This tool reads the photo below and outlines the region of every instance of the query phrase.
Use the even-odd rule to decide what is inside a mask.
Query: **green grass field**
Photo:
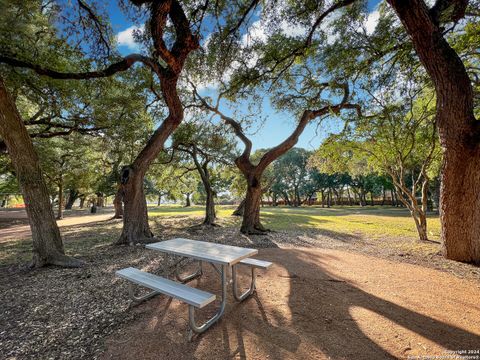
[[[406,209],[376,206],[358,207],[346,207],[323,208],[317,206],[296,208],[284,207],[262,207],[261,212],[261,218],[265,225],[274,230],[280,230],[314,228],[353,235],[360,234],[375,238],[381,238],[386,236],[405,237],[415,238],[417,234],[413,220]],[[149,207],[149,213],[151,217],[162,216],[202,216],[204,212],[203,206],[193,206],[188,208],[176,206]],[[438,240],[440,232],[440,223],[437,215],[432,215],[428,217],[429,235],[432,240]],[[217,213],[220,218],[231,220],[234,226],[230,216],[234,208],[230,206],[217,206]]]

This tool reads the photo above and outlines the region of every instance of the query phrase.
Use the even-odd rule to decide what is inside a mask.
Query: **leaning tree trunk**
[[[70,189],[68,199],[65,206],[65,210],[71,210],[73,206],[78,197],[78,192],[75,190]]]
[[[148,220],[147,205],[143,187],[144,177],[150,165],[157,157],[160,152],[164,147],[165,142],[182,121],[184,115],[183,110],[183,106],[177,93],[176,86],[179,74],[168,72],[159,75],[162,92],[163,97],[169,109],[169,115],[157,129],[150,138],[145,146],[136,158],[132,165],[124,167],[121,172],[121,188],[124,204],[123,227],[122,234],[115,244],[134,244],[140,242],[148,242],[153,236],[149,226]]]
[[[245,207],[245,197],[240,203],[236,209],[232,214],[232,216],[243,216]]]
[[[115,195],[113,202],[115,213],[113,217],[113,219],[119,219],[123,218],[123,211],[122,192],[120,187],[119,187]]]
[[[456,21],[463,17],[468,1],[451,2],[447,9],[440,9],[439,13],[430,11],[422,0],[386,0],[394,9],[410,37],[416,52],[435,86],[436,98],[436,121],[443,153],[440,216],[442,226],[441,235],[445,256],[449,259],[466,262],[480,263],[480,126],[474,115],[474,99],[471,81],[461,59],[444,38],[443,33],[444,28],[440,22],[445,18]]]
[[[242,233],[247,234],[265,234],[268,230],[264,228],[260,221],[260,205],[262,193],[261,184],[261,175],[251,175],[247,181],[247,191],[245,201],[245,205],[242,224],[240,229]]]
[[[416,211],[416,209],[411,209],[411,214],[415,222],[416,227],[420,242],[421,241],[428,241],[427,226],[426,217],[424,213],[420,211]]]
[[[8,93],[0,77],[0,135],[5,142],[14,167],[26,206],[27,213],[32,233],[33,247],[33,265],[37,267],[49,264],[70,267],[76,267],[84,264],[79,260],[64,255],[64,247],[51,205],[47,188],[41,170],[38,157],[28,133],[13,100]]]

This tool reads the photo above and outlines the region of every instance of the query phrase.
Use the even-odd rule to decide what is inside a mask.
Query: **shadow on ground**
[[[191,342],[187,342],[187,306],[175,300],[171,301],[160,295],[135,309],[140,314],[137,321],[121,329],[107,341],[108,347],[102,359],[193,359],[229,359],[233,358],[274,359],[377,359],[400,358],[410,355],[443,355],[445,350],[477,349],[480,342],[480,309],[476,306],[480,292],[478,283],[463,281],[450,275],[412,265],[396,263],[341,251],[304,249],[262,249],[259,257],[273,261],[276,266],[258,278],[258,295],[238,304],[230,296],[226,313],[221,321],[204,334],[197,337]],[[203,279],[193,281],[190,285],[214,292],[218,283],[214,273],[208,270]],[[211,306],[201,312],[204,316],[216,310]],[[455,299],[461,293],[463,303],[460,309]]]

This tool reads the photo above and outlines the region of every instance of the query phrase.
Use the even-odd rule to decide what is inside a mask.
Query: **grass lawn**
[[[340,233],[348,235],[363,235],[373,238],[383,238],[388,236],[414,238],[417,234],[414,222],[409,213],[406,209],[381,206],[353,207],[348,206],[342,207],[326,208],[312,206],[295,208],[287,207],[262,207],[261,212],[261,218],[265,225],[273,230],[283,230],[309,228]],[[149,213],[150,217],[165,216],[203,216],[204,208],[200,206],[193,206],[188,208],[176,206],[149,207]],[[432,215],[428,217],[429,237],[433,240],[438,240],[440,233],[440,223],[437,215]],[[234,226],[236,222],[230,215],[235,207],[229,206],[217,206],[217,213],[219,217],[229,221]]]

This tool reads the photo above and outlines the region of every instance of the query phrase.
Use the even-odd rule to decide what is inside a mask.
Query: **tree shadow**
[[[444,348],[452,350],[471,349],[477,349],[480,342],[480,336],[474,333],[412,310],[364,291],[345,280],[338,278],[329,272],[327,263],[329,255],[323,254],[315,261],[310,261],[312,255],[296,249],[283,250],[283,259],[288,258],[288,263],[280,264],[290,275],[290,291],[288,301],[288,305],[292,312],[292,326],[305,337],[309,338],[323,354],[333,358],[377,359],[396,358],[397,354],[391,354],[382,345],[369,337],[352,316],[352,309],[359,309],[363,312],[367,311],[374,315],[372,319],[380,317],[388,323],[393,323]],[[314,266],[316,275],[304,275],[302,270]],[[292,271],[288,268],[294,264],[296,270]]]
[[[153,317],[164,319],[163,323],[158,320],[156,328],[146,331],[145,322],[142,328],[122,330],[122,334],[136,338],[115,351],[108,350],[111,357],[123,354],[120,358],[129,358],[133,351],[142,353],[144,358],[203,359],[264,358],[268,355],[271,359],[298,358],[363,359],[393,359],[407,356],[412,349],[404,346],[406,333],[410,337],[407,341],[433,343],[437,355],[440,347],[452,350],[477,349],[480,342],[480,335],[451,324],[444,318],[433,315],[427,310],[417,310],[421,294],[410,307],[410,302],[400,304],[366,292],[348,280],[340,278],[329,271],[329,266],[343,263],[341,259],[330,253],[311,252],[295,249],[267,249],[260,252],[260,258],[275,262],[274,267],[266,273],[260,272],[257,293],[242,303],[235,302],[229,292],[227,311],[220,321],[205,333],[188,342],[186,336],[188,316],[184,304],[177,303],[165,318],[165,298],[152,301],[144,313],[148,319]],[[218,279],[213,270],[206,267],[205,277],[192,281],[190,285],[218,294]],[[199,322],[216,312],[216,304],[202,310],[197,314]],[[244,268],[240,275],[241,285],[249,282]],[[472,319],[479,310],[468,306]]]

